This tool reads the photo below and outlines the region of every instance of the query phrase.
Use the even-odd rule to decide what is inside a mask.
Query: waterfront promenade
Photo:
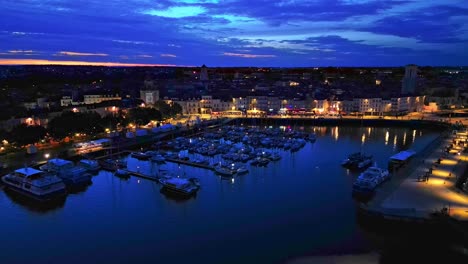
[[[462,176],[468,164],[468,154],[463,152],[463,147],[458,145],[453,147],[447,154],[446,147],[458,141],[465,141],[467,137],[467,132],[459,132],[455,135],[451,135],[431,144],[427,150],[427,153],[422,153],[416,157],[410,165],[411,167],[396,174],[391,181],[378,190],[376,196],[363,208],[371,211],[380,213],[387,216],[394,217],[422,219],[428,219],[433,212],[440,211],[445,207],[450,216],[458,220],[468,221],[468,194],[463,192],[455,187],[455,183],[458,177]],[[427,181],[421,177],[426,174],[432,169]]]

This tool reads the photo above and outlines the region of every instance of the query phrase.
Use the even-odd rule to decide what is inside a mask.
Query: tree
[[[164,101],[162,100],[158,100],[154,105],[155,108],[160,112],[163,119],[167,119],[167,118],[171,117],[171,106]]]
[[[22,124],[12,129],[11,134],[11,140],[21,146],[38,142],[46,136],[47,132],[45,128],[41,126],[29,126],[25,124]]]
[[[66,111],[59,116],[52,119],[49,123],[49,131],[51,135],[57,138],[62,138],[78,133],[94,134],[99,133],[104,131],[104,128],[101,122],[101,118],[99,114],[95,112],[86,112],[82,113],[80,112],[76,113],[74,112]]]
[[[145,125],[149,123],[150,121],[155,120],[161,120],[161,113],[157,110],[153,108],[144,108],[138,107],[136,108],[130,109],[129,114],[129,116],[130,120],[138,125]]]
[[[173,103],[171,106],[171,112],[172,116],[175,116],[179,114],[183,114],[182,113],[183,110],[181,105],[177,103]]]

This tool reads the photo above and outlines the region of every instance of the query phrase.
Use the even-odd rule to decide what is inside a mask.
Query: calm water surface
[[[410,148],[420,150],[436,137],[438,133],[427,130],[398,128],[321,127],[314,129],[318,136],[316,143],[309,143],[297,153],[282,151],[283,159],[264,168],[250,167],[250,174],[235,177],[233,181],[221,179],[211,171],[168,163],[160,166],[146,162],[128,158],[129,169],[150,174],[160,169],[169,169],[188,177],[199,177],[202,187],[195,198],[187,200],[175,200],[160,192],[161,186],[154,182],[133,177],[126,181],[115,177],[109,172],[103,171],[93,178],[93,184],[80,193],[69,195],[64,203],[48,209],[40,208],[25,202],[8,192],[0,191],[1,225],[0,239],[2,246],[0,257],[2,263],[98,263],[152,262],[165,263],[242,263],[280,263],[292,258],[310,254],[334,254],[360,252],[373,248],[356,225],[354,203],[351,197],[351,184],[356,175],[342,168],[339,163],[350,153],[361,150],[373,154],[378,165],[385,166],[389,156],[403,149]],[[301,129],[312,131],[313,127],[306,127]]]

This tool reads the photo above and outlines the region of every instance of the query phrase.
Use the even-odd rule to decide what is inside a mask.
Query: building
[[[159,102],[159,90],[140,90],[140,99],[144,101],[146,103],[144,104],[154,105],[158,100]]]
[[[113,95],[103,94],[89,94],[83,96],[83,101],[76,101],[71,97],[73,96],[63,96],[61,100],[60,101],[61,106],[71,106],[82,105],[97,104],[101,103],[105,101],[117,100],[121,100],[121,97],[117,94]]]
[[[401,92],[403,95],[408,94],[414,94],[416,90],[417,72],[417,66],[413,64],[405,66],[405,75],[402,81],[402,88]]]
[[[209,79],[208,74],[208,70],[207,66],[203,64],[200,71],[200,81],[208,81]]]

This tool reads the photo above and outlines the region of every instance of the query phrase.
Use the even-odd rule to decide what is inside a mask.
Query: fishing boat
[[[56,198],[66,196],[66,187],[63,181],[53,173],[49,173],[29,167],[18,169],[11,173],[6,175],[1,178],[6,187],[16,192],[33,199],[41,201],[48,201]]]

